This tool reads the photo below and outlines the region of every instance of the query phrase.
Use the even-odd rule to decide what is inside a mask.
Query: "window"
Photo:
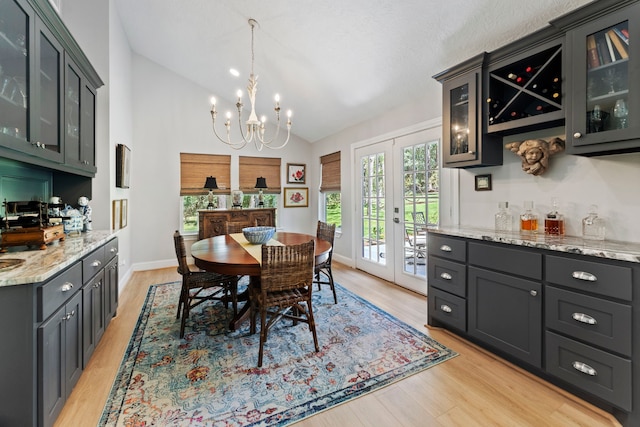
[[[196,233],[198,229],[198,210],[207,208],[208,202],[208,190],[204,188],[207,176],[215,176],[219,188],[212,192],[217,196],[230,194],[230,169],[231,155],[216,155],[185,153],[180,153],[180,195],[182,200],[181,207],[181,233]]]
[[[251,157],[239,156],[239,189],[247,194],[258,193],[258,190],[255,188],[257,177],[264,177],[266,181],[268,188],[263,190],[263,194],[280,194],[281,190],[281,184],[280,180],[281,174],[281,158],[275,158]]]
[[[341,227],[341,192],[340,151],[320,157],[321,167],[321,180],[320,191],[321,197],[320,204],[322,208],[321,216],[324,221],[331,224],[335,224],[338,231]]]

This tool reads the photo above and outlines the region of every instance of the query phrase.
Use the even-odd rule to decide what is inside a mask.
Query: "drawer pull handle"
[[[582,271],[575,271],[571,274],[573,278],[585,281],[589,281],[593,282],[597,281],[597,277],[594,275],[590,273]]]
[[[452,248],[450,246],[446,245],[442,245],[440,248],[441,251],[448,252],[452,252]]]
[[[441,273],[440,277],[445,280],[451,280],[452,278],[452,276],[448,273],[445,272]]]
[[[595,369],[588,365],[582,362],[576,361],[574,361],[572,365],[574,369],[578,371],[591,376],[595,376],[597,375],[597,371]]]
[[[91,263],[92,268],[93,267],[99,267],[101,264],[102,263],[98,260],[97,260]]]
[[[591,325],[596,325],[597,323],[596,319],[586,314],[577,312],[572,314],[572,318],[577,321],[583,323]]]
[[[116,253],[117,251],[117,249],[115,248],[111,248],[110,251],[110,253]]]
[[[73,288],[73,284],[69,282],[65,282],[61,287],[61,291],[63,292],[67,292],[71,290]]]
[[[451,313],[453,311],[451,307],[445,304],[444,304],[440,306],[441,311],[445,312],[446,313]]]
[[[74,311],[73,309],[71,313],[66,313],[64,317],[61,319],[64,321],[68,320],[75,315],[75,309]]]
[[[536,290],[530,290],[530,295],[535,297],[538,294]]]

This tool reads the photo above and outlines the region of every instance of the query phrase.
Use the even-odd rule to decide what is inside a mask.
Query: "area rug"
[[[262,368],[257,368],[259,333],[250,335],[248,321],[241,329],[231,332],[226,329],[231,312],[220,302],[201,305],[191,312],[183,339],[179,339],[179,321],[176,316],[180,285],[176,282],[151,286],[99,424],[105,426],[284,426],[373,391],[452,358],[457,354],[419,331],[402,322],[337,284],[338,304],[334,304],[330,288],[314,293],[313,303],[321,352],[315,353],[311,334],[306,323],[294,325],[288,320],[279,321],[269,333]]]

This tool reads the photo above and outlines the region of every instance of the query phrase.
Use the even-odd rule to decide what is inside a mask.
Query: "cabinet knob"
[[[448,273],[445,272],[441,273],[440,277],[445,280],[451,280],[452,278],[452,276]]]
[[[574,138],[577,139],[581,138],[582,136],[583,135],[579,132],[575,132],[573,135]]]
[[[91,263],[92,268],[93,267],[99,267],[101,264],[102,263],[98,260],[97,260]]]
[[[65,282],[61,287],[61,291],[64,292],[66,292],[72,289],[73,288],[73,284],[69,282]]]
[[[442,245],[440,248],[441,251],[448,252],[452,252],[452,248],[450,246],[446,245]]]
[[[591,376],[595,376],[597,375],[597,371],[593,368],[587,364],[582,362],[576,361],[575,360],[572,364],[573,368],[580,372]]]
[[[536,295],[537,297],[538,292],[535,290],[530,290],[530,295],[535,297]]]
[[[572,273],[572,277],[579,280],[588,281],[594,282],[597,281],[597,277],[594,275],[590,273],[582,271],[575,271]]]
[[[450,313],[452,312],[452,308],[449,306],[445,304],[444,304],[440,306],[441,311],[445,312],[446,313]]]
[[[117,251],[117,249],[115,248],[111,248],[110,251],[110,253],[116,253]]]
[[[572,318],[577,321],[583,323],[590,325],[596,325],[597,323],[596,319],[584,313],[580,313],[576,312],[572,314]]]

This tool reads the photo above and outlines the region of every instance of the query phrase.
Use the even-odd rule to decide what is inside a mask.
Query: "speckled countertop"
[[[8,252],[0,254],[0,261],[15,259],[25,260],[20,264],[14,267],[0,268],[0,287],[42,282],[68,267],[92,251],[110,240],[113,236],[112,231],[91,231],[77,235],[68,235],[64,241],[56,241],[50,244],[43,250],[36,248],[29,249],[25,246],[7,248]]]
[[[615,241],[589,241],[579,237],[565,236],[561,238],[542,235],[524,236],[518,232],[504,233],[497,233],[493,230],[476,228],[459,227],[428,228],[428,232],[472,239],[502,243],[569,253],[585,255],[609,259],[640,263],[640,243]]]

